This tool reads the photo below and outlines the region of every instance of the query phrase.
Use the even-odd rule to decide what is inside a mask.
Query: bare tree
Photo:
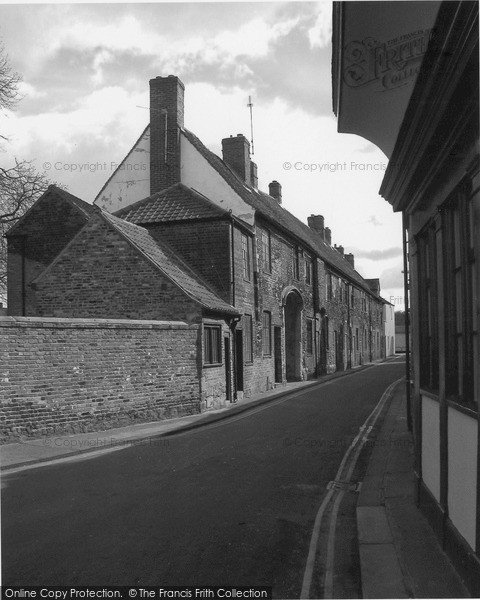
[[[0,301],[6,301],[7,259],[7,244],[4,236],[6,232],[30,207],[46,189],[49,183],[45,175],[37,172],[30,161],[19,161],[15,158],[15,164],[8,168],[0,167]],[[21,80],[21,76],[11,68],[4,46],[0,43],[0,110],[13,109],[20,98],[18,91],[18,86]],[[7,141],[5,137],[0,134],[0,138]]]
[[[21,77],[18,73],[14,71],[9,63],[8,55],[6,53],[3,43],[0,43],[0,107],[7,109],[13,109],[18,101],[19,99],[19,94],[18,87],[21,81]]]

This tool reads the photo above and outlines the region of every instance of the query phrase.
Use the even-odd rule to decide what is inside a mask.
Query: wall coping
[[[75,329],[140,329],[173,330],[198,329],[199,324],[191,324],[181,321],[132,320],[128,319],[67,318],[43,317],[26,317],[0,316],[0,327],[40,328]]]

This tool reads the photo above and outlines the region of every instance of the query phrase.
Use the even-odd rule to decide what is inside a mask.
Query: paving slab
[[[387,544],[393,542],[393,538],[387,518],[384,506],[362,506],[357,508],[357,518],[358,538],[360,544]]]
[[[366,544],[360,556],[360,561],[362,582],[363,598],[410,598],[404,584],[404,577],[399,564],[395,548],[393,544]]]

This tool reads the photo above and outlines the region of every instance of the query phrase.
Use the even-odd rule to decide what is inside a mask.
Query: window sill
[[[478,419],[478,408],[474,407],[472,403],[469,403],[469,405],[463,404],[455,400],[447,399],[447,403],[448,407],[458,411],[474,419]]]
[[[203,364],[203,368],[210,368],[219,367],[223,366],[223,363],[221,362],[219,363],[205,363]]]

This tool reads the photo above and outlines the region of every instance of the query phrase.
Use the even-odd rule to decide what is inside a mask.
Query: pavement
[[[471,597],[447,556],[442,550],[436,537],[428,522],[416,505],[415,483],[413,467],[414,458],[412,433],[408,432],[406,414],[406,391],[404,381],[396,387],[382,423],[372,441],[373,448],[357,502],[357,524],[363,598],[466,598]]]
[[[426,519],[416,506],[413,466],[413,445],[411,433],[407,430],[405,385],[400,383],[396,388],[384,413],[382,421],[373,432],[372,451],[357,503],[357,524],[363,598],[467,598],[471,596],[440,546]],[[152,438],[164,437],[197,428],[233,417],[239,413],[253,410],[264,404],[335,378],[348,376],[373,365],[366,365],[350,371],[331,374],[314,381],[291,383],[215,411],[164,421],[135,425],[103,431],[25,440],[0,446],[0,470],[5,474],[63,461],[92,458],[100,453],[111,452],[129,445],[147,445]]]

